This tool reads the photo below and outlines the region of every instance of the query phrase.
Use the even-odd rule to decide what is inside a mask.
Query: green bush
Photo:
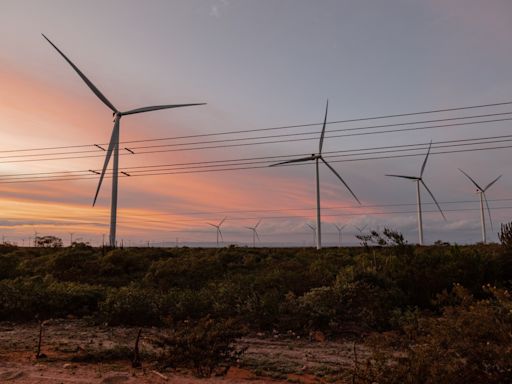
[[[97,311],[98,304],[104,297],[104,288],[83,284],[59,282],[50,277],[44,278],[37,277],[33,278],[20,278],[0,281],[0,320],[32,320],[37,316],[42,319],[56,317],[64,317],[70,315],[78,316],[91,315]]]
[[[399,343],[399,354],[393,354],[392,349],[383,350],[380,342],[373,356],[366,361],[366,366],[354,373],[360,383],[376,382],[386,384],[410,384],[423,383],[427,384],[506,383],[512,382],[512,297],[507,291],[487,286],[485,290],[490,297],[478,301],[465,289],[457,284],[451,292],[441,295],[439,302],[447,304],[443,309],[440,317],[423,316],[403,326],[401,336],[390,340],[395,344]]]
[[[167,335],[163,335],[156,343],[165,350],[160,359],[164,366],[176,368],[192,368],[198,377],[209,377],[215,370],[220,368],[224,374],[229,367],[238,360],[246,349],[236,349],[234,342],[244,334],[242,330],[234,320],[214,320],[208,316],[197,321],[187,321],[181,322],[172,327]]]
[[[99,309],[101,315],[108,324],[113,325],[117,325],[121,324],[128,325],[155,325],[160,324],[161,318],[159,308],[161,297],[157,292],[140,286],[135,283],[125,287],[109,289],[104,301],[100,303]]]
[[[212,309],[211,295],[204,290],[180,289],[172,289],[169,292],[162,294],[160,304],[160,317],[169,318],[175,321],[180,321],[192,319],[198,319],[207,315]]]

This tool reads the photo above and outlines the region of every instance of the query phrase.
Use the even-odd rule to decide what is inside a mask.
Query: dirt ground
[[[162,370],[155,360],[158,352],[150,341],[165,330],[154,328],[143,328],[140,346],[143,368],[132,369],[130,358],[139,328],[96,326],[82,320],[52,320],[44,323],[41,353],[47,356],[41,359],[34,358],[39,336],[39,325],[35,323],[29,324],[0,323],[0,383],[32,384],[67,383],[113,384],[120,383],[146,383],[157,384],[167,382],[184,384],[203,383],[242,383],[293,382],[297,383],[350,382],[354,358],[354,343],[350,341],[325,341],[321,333],[305,340],[294,335],[262,334],[240,340],[239,345],[247,349],[237,367],[230,367],[226,375],[202,379],[197,378],[190,372],[179,370]],[[357,346],[358,357],[362,358],[366,353],[363,347]]]

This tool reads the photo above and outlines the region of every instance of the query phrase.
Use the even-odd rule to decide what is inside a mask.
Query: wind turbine
[[[478,185],[474,179],[469,176],[466,172],[459,168],[459,171],[463,173],[476,187],[480,198],[481,221],[482,231],[482,240],[485,245],[486,241],[486,227],[484,211],[484,206],[483,204],[485,200],[485,203],[488,211],[489,221],[493,231],[493,226],[491,214],[490,209],[485,193],[494,183],[500,179],[502,175],[501,175],[496,178],[491,182],[484,188],[482,188]]]
[[[354,226],[362,236],[364,230],[367,228],[368,224],[365,224],[365,225],[361,227],[355,226]]]
[[[446,222],[446,218],[440,206],[432,193],[423,180],[423,175],[431,149],[432,141],[431,141],[428,148],[427,154],[423,162],[419,176],[413,176],[390,174],[386,175],[386,176],[402,178],[415,181],[416,182],[417,200],[418,231],[419,237],[419,245],[423,245],[423,229],[422,216],[420,183],[429,194],[432,198],[443,218]]]
[[[255,247],[256,239],[257,238],[259,242],[260,240],[260,238],[258,233],[257,232],[257,228],[261,222],[262,220],[261,218],[254,227],[244,227],[247,229],[251,230],[253,233],[253,248]]]
[[[346,224],[340,227],[338,224],[333,224],[336,228],[338,232],[339,236],[339,247],[341,247],[342,235],[342,231],[346,226]]]
[[[317,210],[316,215],[316,246],[318,250],[322,248],[321,241],[321,224],[320,193],[319,170],[319,162],[322,161],[336,176],[344,185],[359,204],[361,204],[359,200],[347,184],[336,170],[326,161],[322,155],[323,144],[324,140],[328,109],[328,101],[327,101],[324,120],[319,142],[319,148],[318,153],[314,153],[307,157],[299,158],[270,165],[271,167],[285,164],[302,162],[315,161],[316,169],[316,206]]]
[[[118,110],[81,71],[64,53],[43,34],[42,35],[57,51],[68,63],[75,71],[91,90],[106,106],[112,110],[114,118],[114,124],[102,171],[100,177],[93,203],[93,207],[96,202],[108,164],[113,153],[112,195],[111,200],[111,211],[110,232],[109,239],[111,248],[116,246],[116,231],[118,186],[119,158],[120,121],[123,116],[165,109],[201,105],[206,104],[204,103],[162,105],[143,107],[129,110],[123,112]]]
[[[313,244],[315,244],[315,239],[317,239],[316,237],[317,233],[316,228],[315,226],[308,223],[305,224],[313,231]]]
[[[218,224],[206,223],[209,225],[216,228],[216,240],[217,246],[219,243],[219,234],[222,241],[222,242],[224,241],[223,238],[222,233],[220,229],[221,226],[226,219],[228,217],[224,217]]]

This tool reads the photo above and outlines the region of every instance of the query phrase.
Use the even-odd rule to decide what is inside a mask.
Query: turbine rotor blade
[[[428,149],[427,154],[422,165],[420,176],[420,178],[422,178],[427,162],[430,153],[432,142],[431,140]]]
[[[447,220],[439,204],[435,198],[433,194],[427,186],[423,181],[424,180],[420,180],[420,181],[432,198],[436,205],[444,220],[447,221]]]
[[[487,191],[492,185],[502,177],[502,175],[499,176],[486,186],[483,190],[483,192]]]
[[[113,151],[115,146],[119,140],[119,119],[116,119],[113,129],[109,145],[106,154],[102,170],[97,188],[93,202],[94,207],[96,202],[102,183],[103,179]]]
[[[493,230],[493,224],[492,219],[491,212],[488,201],[484,192],[482,192],[483,196],[487,209],[490,223],[491,227],[492,232]]]
[[[99,90],[78,68],[58,47],[54,44],[43,34],[42,35],[57,51],[70,65],[80,77],[87,85],[96,96],[115,113],[118,113],[118,111],[113,105]]]
[[[221,228],[218,228],[218,232],[221,238],[221,241],[224,242],[222,233],[220,229]]]
[[[339,232],[340,230],[341,232],[341,228],[336,224],[333,224]]]
[[[346,224],[342,226],[341,229],[342,231],[346,226]]]
[[[227,216],[223,218],[218,225],[219,228],[227,218]]]
[[[477,184],[475,180],[470,177],[467,173],[462,170],[463,169],[458,168],[460,172],[461,172],[476,186],[478,190],[482,191],[482,192],[485,190],[483,189]]]
[[[217,228],[217,225],[210,223],[205,223],[213,227]]]
[[[348,185],[333,167],[322,157],[320,157],[320,158],[325,165],[333,172],[344,185],[352,195],[359,204],[361,204],[361,203],[357,197]]]
[[[263,219],[259,219],[259,220],[255,226],[254,228],[256,229],[260,224],[262,220]]]
[[[315,156],[313,155],[311,156],[305,157],[281,162],[269,165],[269,167],[277,166],[285,164],[300,162],[304,162],[308,161],[315,160]]]
[[[192,103],[190,104],[183,104],[165,105],[151,106],[133,109],[125,112],[121,112],[121,116],[127,115],[141,113],[152,111],[154,111],[164,109],[176,108],[192,106],[204,105],[207,103]]]
[[[327,101],[324,120],[321,134],[319,144],[319,154],[323,153],[322,152],[323,145],[325,133],[327,117],[328,109],[328,99]]]
[[[399,175],[395,174],[386,174],[385,176],[401,178],[412,180],[420,180],[422,179],[414,176]]]
[[[262,241],[261,240],[257,231],[256,230],[254,231],[258,240],[258,241]]]
[[[314,231],[316,231],[316,228],[313,226],[309,224],[305,224]]]

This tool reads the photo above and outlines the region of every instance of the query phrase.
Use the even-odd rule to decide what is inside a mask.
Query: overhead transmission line
[[[164,216],[173,216],[206,215],[220,215],[258,213],[278,212],[301,211],[316,211],[316,207],[311,207],[309,208],[288,208],[266,209],[236,210],[229,210],[196,212],[176,212],[146,213],[141,215],[141,217]],[[412,203],[396,203],[357,205],[329,206],[322,207],[322,210],[355,209],[378,208],[400,207],[417,206],[416,202]],[[479,200],[459,200],[457,201],[442,201],[438,203],[444,205],[461,204],[479,204]],[[488,202],[505,202],[512,201],[512,198],[504,198],[500,199],[489,199]],[[434,205],[434,202],[422,202],[423,205]],[[138,217],[138,215],[131,214],[130,217]],[[228,217],[231,221],[235,217]]]
[[[438,113],[458,111],[501,106],[512,105],[512,101],[506,101],[493,103],[459,107],[440,109],[434,109],[422,111],[406,113],[394,114],[357,118],[327,122],[327,124],[336,124],[385,119],[420,115]],[[119,144],[126,144],[166,140],[172,140],[192,138],[218,136],[222,135],[269,131],[276,130],[318,126],[323,123],[308,123],[303,124],[280,126],[265,128],[259,128],[247,130],[236,130],[203,134],[199,134],[140,140],[123,141]],[[0,150],[0,153],[6,153],[50,150],[74,148],[96,147],[99,145],[108,145],[108,143],[103,143],[99,144],[89,144],[58,146],[23,149]],[[480,115],[481,116],[496,116],[502,114],[511,114],[507,113]],[[449,118],[446,120],[441,119],[438,121],[446,121],[458,118]],[[460,119],[467,118],[473,117],[460,117]],[[475,118],[480,116],[472,116]],[[417,124],[414,122],[411,124]]]
[[[124,217],[120,217],[120,225],[133,225],[133,223],[149,223],[166,224],[190,222],[193,223],[205,223],[206,218],[184,219],[173,219],[172,223],[168,221],[151,219],[146,219],[138,217],[122,216]],[[378,215],[380,216],[402,214],[417,214],[416,210],[402,211],[391,211],[373,212],[369,213],[365,212],[326,213],[322,216],[329,217],[365,216],[369,215],[373,216]],[[240,221],[257,220],[261,219],[265,220],[296,219],[311,219],[311,216],[301,215],[259,216],[233,217],[228,217],[229,221]],[[460,208],[444,209],[443,212],[457,212],[480,211],[480,207],[476,208]],[[102,223],[94,221],[81,220],[73,223],[73,224],[80,225],[90,224],[94,225],[105,226]],[[498,207],[490,207],[490,210],[499,210],[512,209],[512,206],[502,206]],[[76,220],[63,218],[61,220],[63,225],[67,225],[70,223],[64,223],[68,220],[74,221]],[[438,213],[438,210],[423,210],[424,213]],[[175,232],[193,232],[184,228],[179,230]],[[502,199],[498,201],[511,200],[509,199]],[[478,203],[477,201],[473,201],[474,203]]]
[[[257,220],[261,219],[266,220],[303,219],[312,219],[312,217],[303,215],[282,215],[278,216],[254,216],[229,218],[230,221],[242,221]],[[168,221],[145,219],[132,219],[124,217],[120,219],[120,223],[126,223],[131,220],[136,220],[137,223],[146,223],[169,224],[173,224]],[[363,216],[369,215],[368,213],[358,212],[351,212],[347,213],[327,213],[322,216],[329,217]],[[410,214],[416,214],[417,210],[410,210],[408,211],[398,211],[376,212],[372,212],[371,215],[383,215]],[[480,207],[476,208],[462,208],[444,209],[443,212],[459,212],[480,211]],[[191,219],[189,220],[173,220],[173,223],[189,222],[200,223],[204,223],[204,219]],[[505,206],[501,207],[490,207],[490,210],[499,210],[512,209],[512,206]],[[438,210],[423,210],[422,213],[438,213]],[[179,232],[188,232],[186,229],[184,230],[176,230]]]
[[[180,148],[189,145],[203,145],[199,143],[180,143],[139,147],[123,148],[128,152],[120,153],[120,156],[129,156],[147,154],[163,153],[225,148],[248,146],[318,140],[319,132],[305,132],[307,133],[292,134],[263,137],[241,138],[229,139],[218,141],[202,142],[203,144],[210,143],[215,145],[206,145]],[[0,156],[0,164],[34,162],[78,159],[104,157],[103,150],[98,149],[87,151],[50,153]],[[380,131],[352,133],[335,135],[336,132],[351,130],[354,128],[332,130],[325,135],[325,138],[336,138],[394,133],[460,126],[466,126],[507,121],[512,121],[512,117],[506,118],[456,123],[428,126],[405,128],[399,128]],[[308,135],[312,137],[304,137],[300,138],[275,140],[275,137],[286,137],[291,135],[293,136]],[[145,150],[139,151],[139,149],[160,148],[164,147],[178,147],[178,148],[154,150]],[[82,153],[97,153],[101,151],[101,154],[74,156],[66,156],[69,155],[78,155]],[[261,140],[259,139],[273,138],[273,140],[251,142],[250,140]],[[361,127],[356,129],[371,129],[375,127]],[[236,144],[224,144],[229,142],[236,142]],[[397,124],[390,124],[389,126],[394,126]],[[248,142],[239,142],[241,141],[250,141]],[[223,144],[214,144],[216,143],[225,143]],[[67,155],[63,157],[60,155]]]
[[[285,159],[295,155],[270,156],[185,163],[138,166],[123,168],[124,177],[141,176],[150,176],[172,174],[200,173],[264,168],[278,159]],[[427,143],[398,145],[366,148],[326,152],[326,156],[333,162],[342,162],[386,159],[417,156],[423,156],[424,152],[399,154],[405,152],[422,151]],[[512,142],[512,134],[499,136],[469,139],[450,140],[435,142],[431,154],[433,155],[512,148],[512,145],[488,146],[491,144]],[[0,183],[14,183],[44,181],[63,181],[89,179],[96,179],[97,170],[82,170],[78,171],[29,173],[0,176]],[[472,148],[444,150],[438,150],[444,148],[469,147]],[[304,165],[300,163],[291,163],[282,166],[293,166]],[[111,173],[107,172],[105,177],[110,177]],[[393,152],[395,155],[386,155]]]

